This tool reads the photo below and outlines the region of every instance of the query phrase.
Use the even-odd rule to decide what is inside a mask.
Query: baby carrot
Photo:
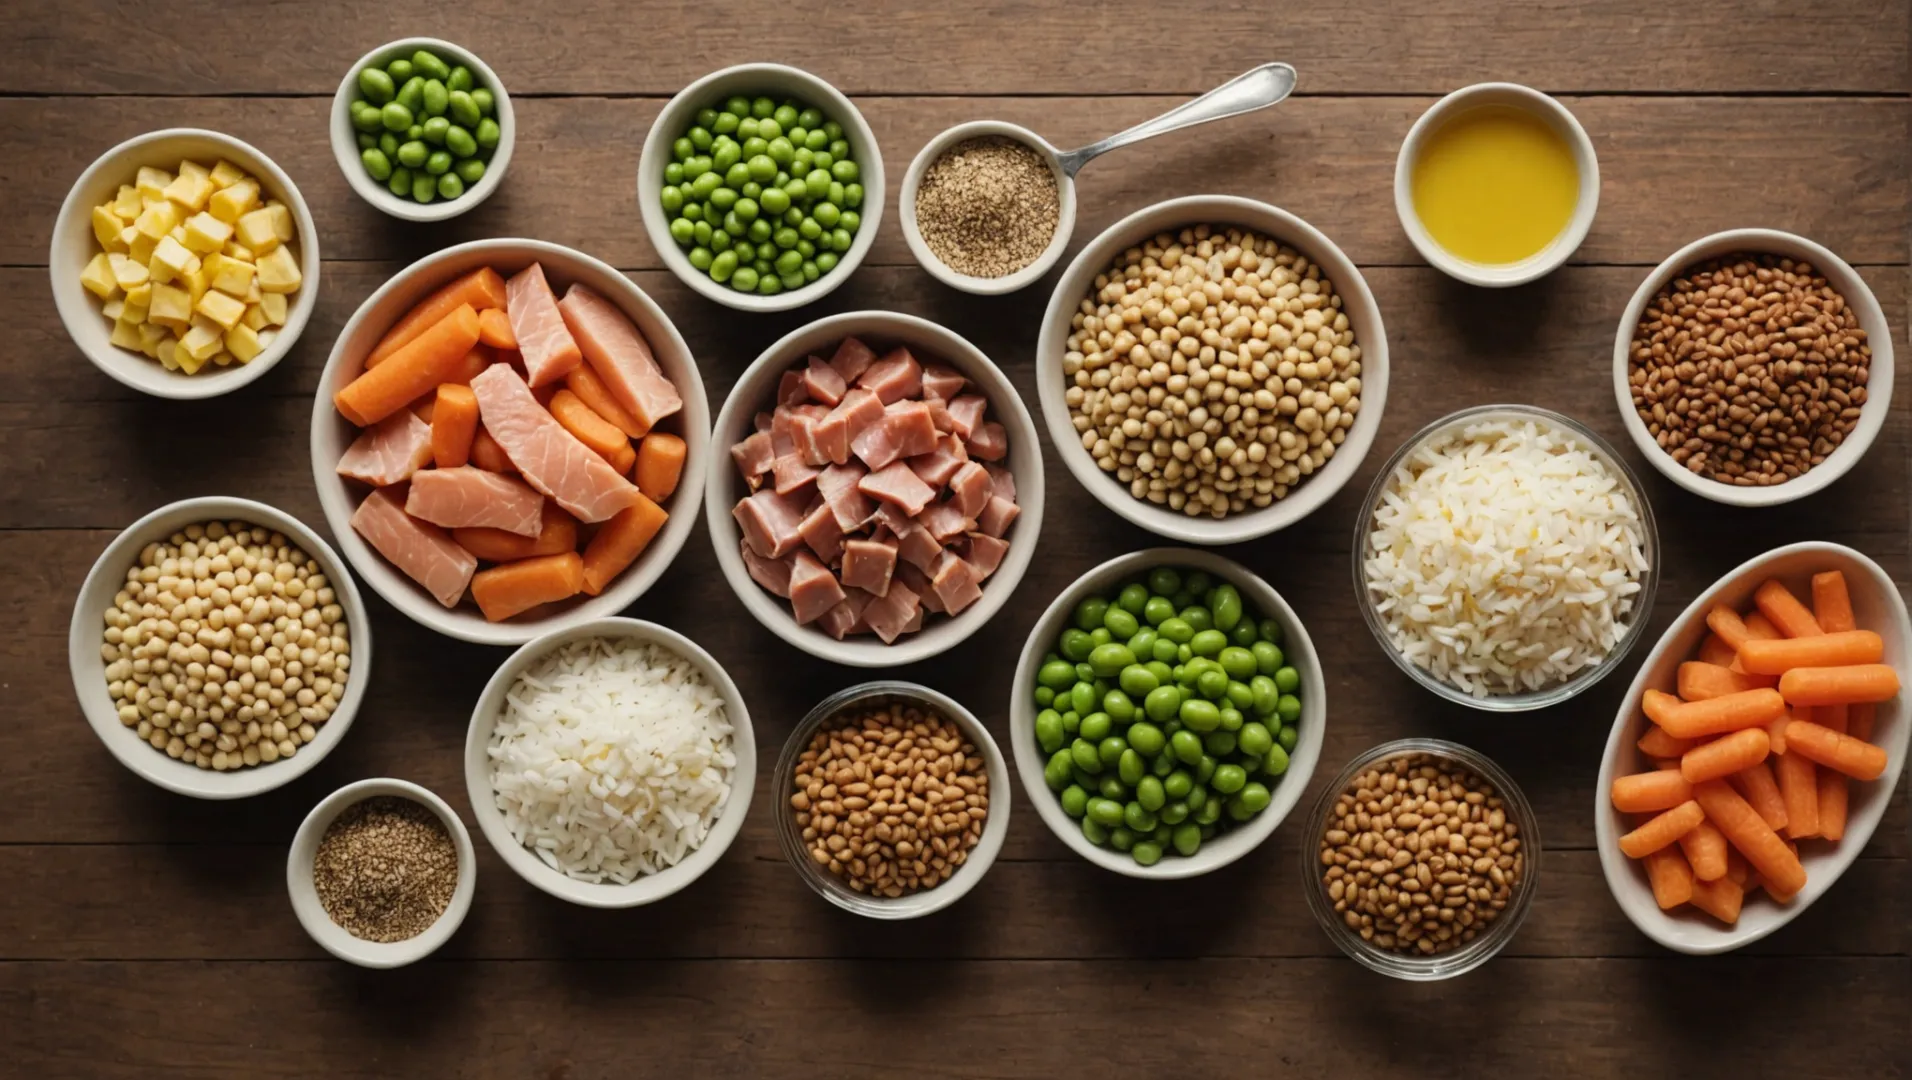
[[[491,267],[482,267],[449,283],[411,309],[389,329],[364,362],[367,369],[376,366],[463,304],[469,304],[475,311],[503,308],[507,300],[503,278]]]
[[[1845,578],[1841,571],[1834,570],[1813,575],[1811,583],[1814,619],[1826,633],[1833,633],[1856,629],[1856,623]]]
[[[1745,623],[1737,612],[1725,604],[1717,604],[1706,614],[1706,623],[1716,636],[1735,652],[1751,635]]]
[[[1697,661],[1727,668],[1735,661],[1737,653],[1735,649],[1716,633],[1709,633],[1701,642],[1696,655]]]
[[[1751,640],[1774,640],[1786,636],[1782,630],[1759,611],[1755,610],[1746,614],[1743,620]]]
[[[436,396],[434,392],[425,396],[412,404],[411,409],[416,416],[427,425],[432,425],[436,409]]]
[[[1888,753],[1882,748],[1813,723],[1796,720],[1788,727],[1788,757],[1797,756],[1860,780],[1875,780],[1885,771]]]
[[[454,374],[444,382],[459,385],[469,385],[469,381],[496,361],[496,353],[481,344],[473,347],[467,354]]]
[[[1743,691],[1774,686],[1776,679],[1763,675],[1743,674],[1726,667],[1700,661],[1687,661],[1679,666],[1677,680],[1678,696],[1689,702],[1705,700]]]
[[[1835,667],[1878,663],[1883,656],[1883,640],[1876,632],[1865,630],[1851,630],[1769,641],[1750,640],[1739,649],[1737,656],[1740,665],[1746,672],[1758,675],[1782,675],[1793,668],[1810,667]]]
[[[1741,771],[1730,778],[1737,789],[1770,828],[1776,831],[1784,830],[1789,822],[1785,801],[1780,791],[1769,762],[1760,762]]]
[[[465,465],[469,458],[479,419],[477,396],[468,387],[448,383],[441,384],[436,393],[431,439],[434,461],[438,468],[452,468]]]
[[[1662,910],[1671,910],[1688,902],[1693,898],[1695,887],[1694,874],[1684,855],[1676,847],[1668,847],[1645,856],[1644,864],[1656,902]]]
[[[477,341],[477,317],[473,308],[465,303],[385,358],[378,366],[367,370],[335,394],[334,402],[339,412],[354,424],[364,428],[383,420],[444,382],[451,380],[463,368],[465,358]]]
[[[1779,692],[1787,702],[1797,705],[1830,705],[1876,703],[1890,699],[1898,693],[1900,685],[1896,672],[1890,666],[1875,663],[1835,667],[1795,668],[1785,673],[1780,679]]]
[[[1788,725],[1788,752],[1775,759],[1774,768],[1778,788],[1785,802],[1788,822],[1783,835],[1795,839],[1817,836],[1819,831],[1816,769],[1811,759],[1800,754],[1793,736],[1797,729],[1808,725],[1796,720]]]
[[[570,390],[557,386],[548,404],[550,411],[562,426],[621,473],[628,471],[636,460],[636,453],[621,430],[600,416]]]
[[[1784,711],[1785,701],[1778,692],[1768,687],[1730,694],[1702,701],[1686,703],[1658,691],[1648,690],[1644,695],[1643,706],[1648,716],[1675,738],[1690,739],[1764,725]]]
[[[499,622],[543,604],[569,598],[584,589],[584,571],[581,557],[573,550],[564,554],[536,557],[492,567],[474,574],[471,583],[471,594],[488,621]]]
[[[1760,585],[1753,597],[1759,612],[1774,624],[1787,637],[1803,637],[1820,635],[1823,631],[1810,611],[1781,583],[1775,579],[1770,579]]]
[[[505,310],[500,307],[480,310],[480,339],[484,344],[501,349],[517,349],[517,342]]]
[[[1798,858],[1742,797],[1722,780],[1713,780],[1695,786],[1695,798],[1704,810],[1706,816],[1777,893],[1790,896],[1804,886],[1807,877]]]
[[[648,426],[620,404],[588,364],[582,364],[567,373],[564,381],[566,386],[602,417],[611,422],[631,438],[643,438],[648,432]]]
[[[577,549],[578,522],[550,499],[546,499],[542,506],[540,534],[535,538],[529,538],[499,529],[482,527],[457,528],[451,531],[455,540],[475,557],[486,562],[509,562],[540,556],[556,555]]]
[[[1624,813],[1650,813],[1671,809],[1691,800],[1691,786],[1678,770],[1657,770],[1649,772],[1616,777],[1611,784],[1611,798],[1615,808]]]
[[[1728,845],[1723,835],[1710,823],[1703,821],[1680,838],[1679,845],[1692,868],[1695,877],[1701,881],[1716,881],[1726,876]]]
[[[687,447],[684,440],[675,435],[655,431],[643,439],[639,445],[633,479],[642,492],[655,501],[662,503],[674,492],[678,485],[687,454]]]
[[[1725,777],[1764,761],[1769,753],[1770,741],[1764,728],[1754,727],[1740,730],[1690,750],[1681,758],[1681,773],[1689,784]]]
[[[1704,820],[1705,815],[1699,803],[1689,800],[1652,818],[1619,839],[1618,844],[1623,854],[1638,859],[1675,843],[1681,836]]]
[[[1848,724],[1847,733],[1860,740],[1870,742],[1876,718],[1876,706],[1871,703],[1859,703],[1848,706]]]
[[[1675,739],[1657,725],[1649,724],[1647,732],[1635,743],[1641,751],[1650,757],[1657,758],[1676,758],[1683,754],[1695,744],[1694,740]]]
[[[496,441],[483,429],[482,424],[476,429],[469,453],[469,463],[484,470],[507,475],[516,475],[519,471]]]
[[[600,526],[583,552],[583,589],[590,595],[599,595],[611,581],[633,563],[667,521],[668,514],[648,498],[640,494],[637,502],[616,514]]]
[[[1839,772],[1829,768],[1819,770],[1817,778],[1819,827],[1820,835],[1830,841],[1836,842],[1842,839],[1848,816],[1850,790],[1847,777]]]
[[[1739,884],[1724,878],[1717,880],[1696,880],[1693,886],[1691,901],[1694,907],[1698,908],[1729,926],[1736,925],[1743,904],[1744,890]]]
[[[1732,882],[1743,890],[1749,891],[1754,885],[1754,876],[1743,855],[1729,845],[1727,851],[1727,872],[1724,879]]]

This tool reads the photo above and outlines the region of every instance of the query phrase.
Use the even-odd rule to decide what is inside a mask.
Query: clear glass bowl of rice
[[[1460,410],[1429,424],[1406,441],[1378,471],[1354,530],[1352,572],[1365,620],[1383,650],[1408,676],[1435,695],[1477,710],[1512,713],[1545,708],[1580,694],[1610,673],[1645,634],[1657,585],[1658,537],[1653,513],[1636,476],[1607,440],[1570,417],[1527,405],[1495,404]],[[1478,460],[1447,452],[1479,445]]]

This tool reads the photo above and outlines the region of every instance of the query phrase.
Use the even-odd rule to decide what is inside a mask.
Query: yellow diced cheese
[[[169,236],[160,240],[154,249],[151,262],[155,275],[163,282],[169,282],[186,271],[195,255],[182,244]],[[161,272],[162,267],[164,272],[162,277]]]
[[[266,293],[290,293],[296,291],[302,283],[302,275],[298,265],[287,248],[280,245],[258,259],[256,266],[261,290]]]
[[[111,299],[120,289],[107,253],[101,252],[96,254],[83,270],[80,279],[85,288],[103,300]]]
[[[144,309],[150,305],[151,299],[152,285],[149,283],[126,290],[125,298],[128,305]]]
[[[109,340],[112,345],[136,351],[141,351],[142,342],[137,325],[123,321],[116,321]]]
[[[203,363],[222,347],[224,331],[209,319],[195,318],[186,334],[181,338],[180,347],[188,357]]]
[[[255,255],[252,250],[236,241],[231,241],[225,247],[222,253],[227,256],[241,261],[250,263],[255,261]]]
[[[193,175],[186,172],[182,163],[182,171],[163,192],[167,198],[193,211],[203,210],[215,187],[208,177],[203,175]]]
[[[271,325],[259,303],[249,303],[241,320],[241,325],[255,331],[261,330]]]
[[[219,251],[232,236],[232,225],[214,217],[210,214],[202,212],[193,216],[185,224],[186,236],[185,245],[198,253],[210,253]]]
[[[253,251],[256,260],[280,244],[280,240],[276,233],[271,208],[260,208],[241,215],[236,224],[236,236],[240,243]]]
[[[123,254],[114,253],[107,255],[114,278],[122,289],[134,287],[146,283],[149,278],[148,268]]]
[[[128,255],[136,261],[148,264],[157,246],[157,240],[135,229],[133,237],[128,240]]]
[[[121,236],[125,225],[113,211],[112,204],[106,204],[93,208],[91,215],[91,220],[97,240],[102,249],[109,251],[122,251],[126,245]]]
[[[113,212],[127,223],[133,221],[144,208],[137,188],[131,185],[121,185],[114,201],[111,205]]]
[[[256,328],[243,323],[228,330],[224,337],[225,348],[242,363],[248,363],[264,350],[256,332]]]
[[[149,166],[142,166],[138,171],[136,182],[136,190],[142,199],[164,199],[164,189],[174,180],[173,174],[165,170]]]
[[[242,169],[221,158],[215,165],[208,175],[217,188],[225,188],[248,178],[246,173]]]
[[[171,285],[160,284],[153,287],[148,317],[149,321],[184,332],[191,319],[192,299],[187,290]]]
[[[209,290],[202,295],[195,306],[195,311],[217,323],[223,332],[237,325],[245,310],[245,306],[243,302],[216,290]]]
[[[169,234],[180,222],[180,215],[177,207],[170,202],[162,201],[146,208],[135,221],[135,227],[143,234],[156,240]]]
[[[237,222],[240,217],[258,206],[259,190],[257,183],[249,179],[242,179],[228,187],[224,187],[210,198],[208,209],[212,215],[229,224]]]
[[[168,370],[180,370],[180,365],[178,361],[178,342],[176,338],[169,336],[160,341],[156,349],[155,358]]]
[[[243,301],[254,283],[255,271],[253,265],[217,254],[211,254],[204,259],[204,266],[210,277],[211,287]]]
[[[111,320],[117,321],[121,320],[125,307],[124,299],[114,299],[102,305],[101,314]]]
[[[276,326],[284,325],[287,317],[288,301],[284,294],[276,293],[265,293],[262,298],[260,306],[270,324]]]

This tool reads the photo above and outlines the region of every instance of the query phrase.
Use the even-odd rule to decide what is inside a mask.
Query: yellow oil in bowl
[[[1543,251],[1568,227],[1577,205],[1580,177],[1571,145],[1547,120],[1519,107],[1489,105],[1470,109],[1441,124],[1427,139],[1413,166],[1411,189],[1415,214],[1436,244],[1457,258],[1485,265],[1515,264]]]

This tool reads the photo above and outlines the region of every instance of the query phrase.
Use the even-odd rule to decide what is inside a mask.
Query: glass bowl
[[[1563,702],[1587,690],[1612,672],[1646,633],[1658,580],[1658,537],[1654,514],[1636,475],[1607,441],[1584,425],[1564,415],[1536,407],[1516,404],[1490,404],[1457,411],[1429,424],[1403,443],[1377,472],[1355,527],[1351,562],[1356,595],[1366,623],[1387,656],[1419,685],[1443,698],[1478,710],[1509,713],[1535,710]],[[1612,472],[1634,503],[1640,517],[1647,567],[1642,574],[1627,630],[1606,657],[1561,682],[1532,691],[1476,696],[1431,674],[1405,657],[1391,640],[1367,583],[1364,566],[1369,555],[1374,513],[1398,468],[1427,443],[1464,425],[1502,417],[1532,420],[1574,435]]]
[[[953,904],[978,884],[995,860],[1007,833],[1010,810],[1009,775],[1005,758],[990,734],[972,713],[950,697],[922,685],[901,681],[875,681],[846,688],[824,699],[798,723],[781,749],[772,778],[777,837],[782,852],[806,884],[821,896],[841,908],[869,918],[899,920],[922,917]],[[876,896],[854,890],[815,862],[806,848],[790,802],[796,765],[820,725],[852,709],[882,707],[895,703],[936,713],[956,723],[984,758],[991,795],[982,836],[949,878],[933,887],[895,898]]]
[[[1302,846],[1301,860],[1308,907],[1323,930],[1345,954],[1369,969],[1394,978],[1423,983],[1459,976],[1482,965],[1505,949],[1524,921],[1537,888],[1541,847],[1534,810],[1512,779],[1490,759],[1465,746],[1442,740],[1413,738],[1381,744],[1354,758],[1319,796],[1310,817],[1311,831]],[[1449,952],[1433,955],[1402,954],[1371,944],[1350,928],[1336,912],[1322,880],[1319,846],[1337,801],[1361,772],[1384,761],[1418,753],[1468,770],[1492,784],[1502,799],[1504,809],[1516,828],[1524,867],[1505,910],[1473,940]]]

